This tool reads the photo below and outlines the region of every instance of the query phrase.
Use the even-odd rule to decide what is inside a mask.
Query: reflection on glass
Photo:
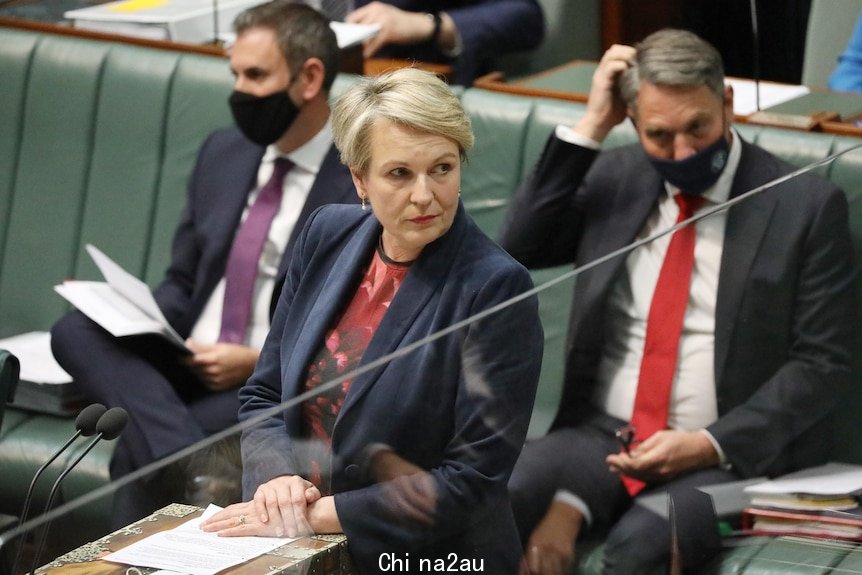
[[[377,220],[385,231],[387,200],[374,198],[375,187],[369,189],[370,206],[353,227],[308,228],[304,253],[313,257],[297,260],[300,271],[322,261],[321,275],[351,274],[340,286],[324,285],[334,295],[307,303],[303,273],[296,272],[281,308],[280,331],[267,346],[268,357],[244,393],[243,423],[104,488],[70,486],[56,512],[26,524],[25,568],[46,520],[53,520],[43,558],[46,562],[68,549],[70,535],[90,541],[107,532],[107,526],[85,536],[93,510],[109,508],[112,491],[190,457],[232,484],[222,491],[236,494],[219,502],[228,506],[224,529],[254,530],[251,498],[276,477],[300,491],[306,514],[292,513],[293,529],[347,532],[351,553],[377,570],[419,569],[422,558],[432,567],[455,560],[496,573],[488,555],[461,551],[469,540],[472,549],[490,549],[508,540],[504,528],[472,532],[472,526],[497,519],[496,512],[505,507],[502,485],[520,446],[532,410],[531,437],[544,435],[557,408],[562,380],[565,332],[569,318],[573,271],[553,268],[532,273],[539,290],[539,312],[544,327],[545,363],[534,409],[531,386],[537,367],[529,363],[542,354],[536,346],[535,298],[520,298],[530,285],[515,272],[505,282],[475,261],[452,276],[437,271],[459,264],[459,252],[473,245],[463,240],[456,243],[453,256],[435,269],[422,268],[445,246],[447,237],[467,225],[481,195],[465,180],[463,204],[456,208],[447,231],[424,245],[405,272],[388,250],[387,237],[375,234],[330,258],[314,257],[318,248],[342,241],[349,245],[367,222]],[[385,302],[374,332],[356,336],[357,318],[341,329],[361,285],[370,302]],[[145,524],[109,536],[107,540],[63,559],[80,562],[80,572],[95,572],[100,550],[132,540],[152,526]],[[395,129],[391,124],[385,130],[369,130],[372,143],[382,134],[388,144],[382,151],[371,144],[370,153],[394,154],[401,136],[423,142],[422,153],[434,150],[424,131]],[[824,173],[857,197],[858,153],[840,159]],[[417,177],[408,160],[375,182],[372,162],[359,175],[372,185],[396,181],[376,192],[397,190],[399,178]],[[315,509],[330,497],[339,523],[338,529],[316,528]],[[174,525],[186,519],[193,509],[175,505],[157,523]],[[0,539],[4,553],[15,552],[21,531],[2,531]],[[61,468],[73,458],[68,456],[51,468],[43,481],[42,500]],[[473,275],[494,283],[494,290],[466,291]],[[203,504],[220,497],[207,482],[196,502]],[[447,310],[438,303],[450,294],[465,309]],[[293,318],[298,299],[312,306],[303,318]],[[288,530],[280,511],[272,511],[269,524]],[[287,340],[305,346],[298,358],[285,351]],[[390,312],[410,314],[413,323],[404,328]],[[494,551],[503,562],[519,552],[516,541],[507,552]],[[245,498],[240,495],[236,472],[243,464]],[[303,539],[306,551],[329,542]],[[460,151],[456,170],[433,171],[427,178],[460,171]],[[415,328],[415,320],[430,316],[433,325]],[[858,219],[859,201],[851,203],[851,219]],[[392,291],[374,291],[381,277]],[[323,227],[333,210],[318,213]],[[414,236],[405,235],[403,245],[415,247]],[[403,330],[384,343],[382,334]],[[549,466],[560,458],[556,452],[548,457]],[[428,298],[412,295],[427,288]],[[290,375],[291,390],[285,384],[284,373]],[[519,298],[506,308],[508,297]],[[29,476],[18,482],[25,489]]]

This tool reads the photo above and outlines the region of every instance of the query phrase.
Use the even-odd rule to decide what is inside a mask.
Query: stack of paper
[[[248,8],[265,2],[267,0],[120,0],[64,12],[64,18],[72,21],[74,27],[97,31],[151,39],[194,44],[199,44],[218,39],[230,45],[235,37],[232,31],[233,21],[238,14]],[[380,24],[359,24],[332,22],[331,27],[335,33],[340,48],[344,49],[358,44],[376,35],[380,29]]]
[[[84,398],[80,391],[72,384],[72,378],[55,360],[51,352],[49,332],[28,332],[0,340],[0,348],[8,350],[17,357],[20,363],[20,380],[16,388],[12,404],[20,408],[56,415],[73,415],[84,405]]]
[[[231,30],[234,18],[242,11],[254,5],[262,4],[265,0],[120,0],[65,12],[63,17],[72,21],[75,27],[104,32],[168,41],[198,44],[214,40],[220,34]]]
[[[823,537],[832,537],[846,539],[862,539],[862,511],[859,507],[858,498],[862,491],[862,466],[840,463],[831,463],[818,467],[804,470],[773,480],[745,487],[745,493],[751,498],[751,505],[744,510],[743,517],[744,527],[759,533],[789,533]]]

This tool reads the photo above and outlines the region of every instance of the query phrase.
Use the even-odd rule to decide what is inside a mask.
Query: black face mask
[[[665,180],[680,189],[685,194],[700,195],[713,185],[719,178],[727,162],[729,154],[729,144],[723,133],[714,143],[691,156],[681,160],[667,160],[657,158],[647,155],[649,161]]]
[[[300,112],[300,108],[291,100],[285,88],[267,96],[259,97],[244,92],[234,91],[229,98],[229,102],[236,125],[248,139],[262,146],[266,146],[275,142],[284,134],[293,123]]]

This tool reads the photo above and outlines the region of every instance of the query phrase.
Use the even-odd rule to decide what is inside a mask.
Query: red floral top
[[[378,247],[352,300],[334,328],[326,334],[323,346],[313,362],[309,366],[305,389],[309,391],[326,382],[357,368],[372,337],[408,271],[410,264],[400,264],[388,259]],[[330,494],[329,461],[332,431],[337,417],[353,379],[346,379],[338,386],[331,388],[304,402],[302,407],[303,435],[312,441],[309,480],[317,486],[324,495]]]

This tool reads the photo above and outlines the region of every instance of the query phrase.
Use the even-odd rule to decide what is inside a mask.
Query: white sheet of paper
[[[168,322],[164,316],[147,284],[128,272],[93,245],[87,244],[86,249],[105,278],[107,282],[77,281],[72,279],[54,287],[55,291],[114,336],[119,337],[149,333],[157,333],[165,336],[179,348],[187,350],[184,341]]]
[[[0,340],[0,349],[6,349],[18,358],[20,365],[20,379],[26,381],[45,384],[63,384],[72,382],[71,377],[56,361],[51,351],[50,344],[50,332],[37,331],[22,334]]]
[[[92,244],[87,244],[85,248],[105,278],[108,284],[129,300],[151,318],[158,320],[173,337],[182,342],[182,340],[169,324],[158,305],[148,285],[127,271],[117,264]]]
[[[331,28],[335,33],[339,48],[343,49],[360,43],[377,35],[381,28],[381,24],[367,24],[349,23],[334,21],[329,23]]]
[[[220,537],[214,533],[203,532],[199,528],[200,522],[222,509],[218,506],[210,505],[201,517],[190,520],[173,529],[154,534],[123,549],[105,556],[104,560],[141,567],[150,567],[192,575],[214,575],[220,571],[247,561],[295,540],[294,538],[244,537]]]
[[[55,286],[55,290],[82,312],[116,337],[163,331],[161,324],[147,315],[123,296],[118,293],[107,283],[101,282],[69,280],[60,285]]]
[[[809,93],[810,89],[806,86],[783,84],[768,82],[760,82],[759,109],[762,110]],[[733,87],[734,95],[734,114],[746,116],[758,111],[757,102],[757,89],[754,80],[735,78],[727,78],[725,82]]]
[[[862,492],[862,466],[833,462],[820,466],[802,470],[768,481],[745,487],[745,493],[752,496],[761,495],[802,494],[833,496],[853,495]]]

